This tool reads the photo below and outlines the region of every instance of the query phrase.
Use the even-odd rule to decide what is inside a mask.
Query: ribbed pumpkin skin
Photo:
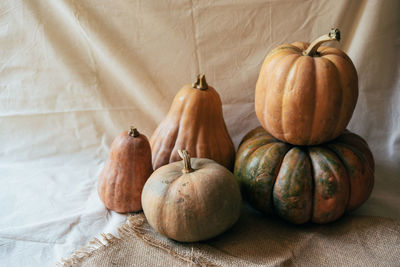
[[[237,153],[234,172],[235,176],[239,182],[244,196],[253,207],[266,214],[276,213],[281,217],[293,223],[300,224],[310,221],[323,224],[333,221],[342,216],[344,212],[356,209],[367,200],[372,190],[374,181],[374,160],[371,152],[366,142],[359,136],[346,130],[343,134],[333,141],[322,145],[305,147],[295,146],[279,141],[269,134],[261,127],[257,127],[244,137]]]
[[[259,121],[266,130],[277,139],[296,145],[315,145],[329,141],[340,135],[345,129],[353,113],[358,97],[358,79],[356,70],[350,58],[339,49],[322,46],[318,48],[317,56],[306,56],[302,54],[310,44],[299,42],[278,46],[267,55],[260,71],[255,92],[255,110]]]
[[[194,171],[189,173],[182,173],[183,161],[171,163],[161,167],[154,172],[146,183],[143,190],[142,197],[143,210],[149,223],[155,230],[163,235],[175,240],[183,242],[192,242],[209,239],[223,232],[232,226],[239,218],[242,203],[240,189],[232,173],[224,167],[209,159],[192,158],[191,161]]]
[[[144,184],[153,172],[151,160],[151,150],[149,142],[145,135],[141,134],[136,137],[130,136],[126,130],[116,137],[113,142],[110,149],[110,154],[108,159],[98,178],[98,193],[105,206],[109,209],[120,213],[135,212],[142,210],[141,201],[141,195]]]
[[[154,170],[166,164],[180,160],[177,150],[182,149],[187,150],[192,157],[199,158],[208,158],[214,160],[232,171],[235,158],[235,149],[231,138],[227,130],[223,116],[222,109],[222,104],[219,96],[215,89],[210,86],[205,90],[196,89],[189,85],[185,85],[177,94],[174,99],[167,115],[164,119],[158,126],[150,139],[150,143],[152,148],[152,160]]]

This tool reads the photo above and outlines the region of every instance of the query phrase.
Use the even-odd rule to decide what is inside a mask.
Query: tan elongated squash
[[[194,157],[211,159],[231,170],[233,169],[235,154],[235,149],[231,138],[227,130],[222,111],[222,104],[219,95],[215,89],[207,84],[204,75],[200,75],[194,84],[185,85],[177,94],[174,99],[167,115],[154,132],[150,140],[152,151],[152,160],[154,170],[166,164],[179,160],[178,150],[184,148]]]

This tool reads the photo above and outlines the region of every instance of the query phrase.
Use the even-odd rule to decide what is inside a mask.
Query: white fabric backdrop
[[[209,84],[216,88],[222,98],[225,120],[236,146],[244,134],[258,124],[254,111],[254,88],[263,57],[278,44],[296,41],[310,41],[337,25],[342,31],[342,41],[338,44],[329,44],[345,50],[353,61],[359,73],[359,99],[349,129],[363,136],[369,143],[376,159],[376,183],[371,198],[357,213],[400,218],[400,75],[400,6],[397,0],[343,1],[287,1],[259,0],[239,1],[229,0],[207,1],[120,1],[2,0],[0,4],[0,141],[0,266],[52,266],[61,257],[65,257],[101,232],[112,232],[126,217],[106,210],[97,196],[96,185],[97,176],[108,154],[111,141],[120,132],[134,124],[149,137],[156,126],[165,115],[176,92],[185,84],[193,82],[199,71],[206,74]]]

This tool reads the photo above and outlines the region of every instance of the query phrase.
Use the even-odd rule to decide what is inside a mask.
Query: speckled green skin
[[[317,146],[294,146],[280,141],[274,138],[261,127],[257,127],[251,131],[243,138],[236,155],[234,173],[241,187],[243,195],[253,207],[266,214],[275,214],[295,224],[300,224],[310,221],[323,224],[333,221],[342,216],[344,212],[354,210],[367,200],[372,190],[374,181],[374,160],[371,152],[366,142],[359,136],[347,131],[333,141]]]

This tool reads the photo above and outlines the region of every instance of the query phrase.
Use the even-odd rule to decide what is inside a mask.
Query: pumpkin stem
[[[303,53],[303,55],[308,56],[313,56],[318,55],[317,49],[319,48],[322,43],[329,41],[334,41],[332,40],[340,41],[340,33],[339,29],[333,27],[329,33],[322,36],[313,41],[309,46]]]
[[[194,170],[191,166],[191,162],[189,154],[186,150],[178,150],[178,152],[179,156],[183,159],[184,167],[182,170],[183,173],[189,173],[194,171]]]
[[[135,137],[138,137],[139,135],[139,133],[137,129],[133,126],[131,126],[130,129],[129,134],[128,132],[129,136]]]
[[[205,76],[204,74],[199,74],[197,77],[197,78],[196,82],[192,84],[192,87],[196,89],[205,90],[209,89],[208,88],[208,85],[206,81]]]

